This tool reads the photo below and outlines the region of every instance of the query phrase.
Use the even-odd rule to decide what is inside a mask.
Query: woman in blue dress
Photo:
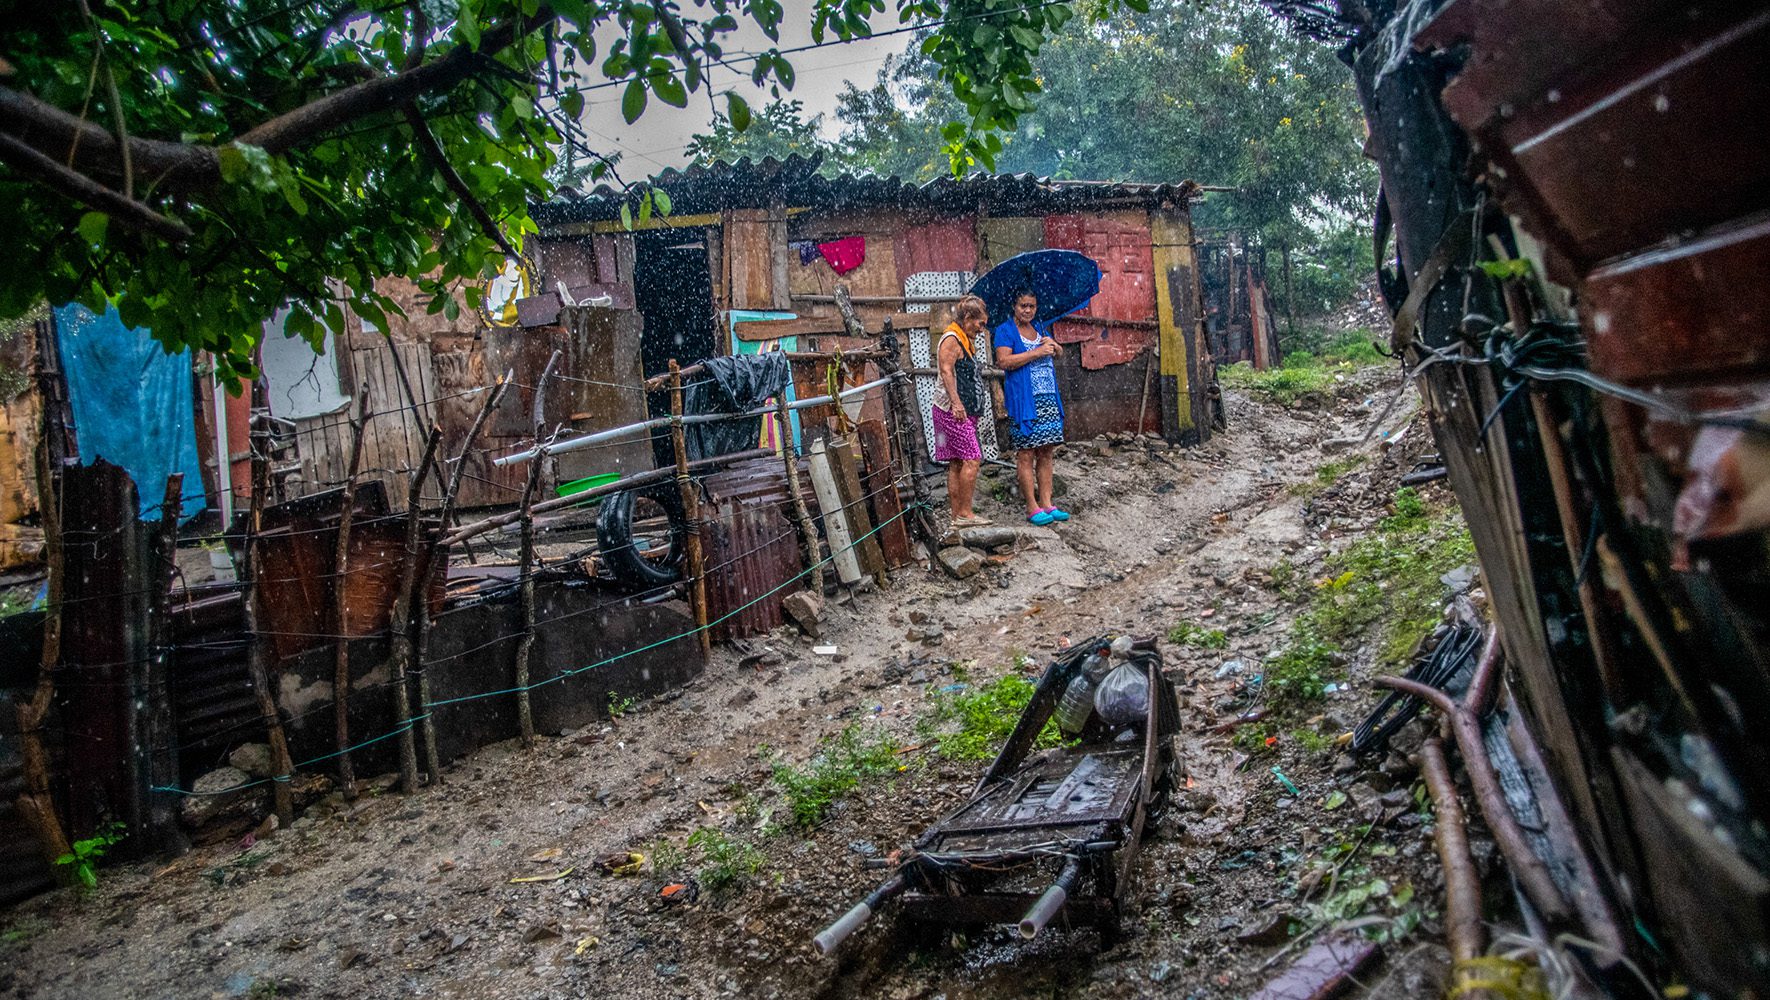
[[[1039,300],[1029,289],[1021,289],[1013,297],[1013,316],[996,328],[992,339],[997,366],[1005,371],[1004,394],[1012,446],[1016,449],[1017,478],[1030,523],[1042,526],[1055,521],[1067,521],[1071,515],[1055,506],[1052,499],[1053,457],[1055,447],[1064,441],[1063,409],[1057,386],[1054,359],[1062,354],[1062,347],[1034,322]]]

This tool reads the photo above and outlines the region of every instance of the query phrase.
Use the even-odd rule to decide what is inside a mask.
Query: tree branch
[[[87,177],[60,164],[11,136],[0,132],[0,160],[54,190],[95,210],[102,211],[122,223],[176,243],[189,239],[194,233],[183,224],[163,215],[148,206],[101,185]]]
[[[508,22],[483,33],[477,51],[460,44],[436,60],[395,75],[358,84],[315,101],[259,125],[238,137],[237,142],[258,146],[276,156],[339,125],[372,113],[396,110],[423,93],[451,88],[473,75],[482,60],[496,54],[556,17],[551,9],[543,6],[535,15]]]
[[[463,179],[448,161],[444,151],[415,104],[408,103],[403,110],[420,149],[438,171],[445,183],[462,202],[484,231],[507,255],[521,259],[520,255],[510,243],[482,203],[477,199]]]
[[[123,158],[117,137],[100,125],[85,120],[26,93],[0,85],[0,128],[18,142],[55,159],[72,155],[73,165],[87,174],[121,178]],[[219,152],[213,147],[135,137],[130,137],[129,146],[135,172],[167,179],[220,181]]]
[[[261,123],[237,137],[237,142],[258,146],[277,156],[319,137],[338,126],[370,114],[396,110],[422,94],[452,88],[478,71],[486,60],[557,17],[549,7],[542,7],[537,13],[484,31],[477,51],[460,44],[436,60],[395,75],[361,82]],[[103,177],[124,177],[123,145],[116,135],[22,91],[0,85],[0,132],[9,133],[14,142],[54,159],[71,153],[73,165],[85,174]],[[173,187],[199,188],[221,183],[218,147],[133,137],[127,139],[128,158],[135,174],[152,176]]]

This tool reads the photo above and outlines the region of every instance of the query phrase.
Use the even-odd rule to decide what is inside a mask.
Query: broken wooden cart
[[[1006,744],[968,801],[927,830],[899,862],[890,878],[813,940],[820,953],[828,954],[888,902],[895,902],[902,917],[912,922],[970,925],[1017,923],[1020,935],[1030,939],[1059,916],[1064,923],[1095,926],[1107,937],[1115,934],[1142,835],[1173,789],[1179,705],[1152,638],[1132,643],[1126,662],[1141,668],[1148,682],[1146,706],[1139,721],[1114,728],[1093,712],[1072,744],[1033,753],[1034,746],[1066,690],[1093,654],[1108,655],[1108,636],[1082,642],[1050,664]]]

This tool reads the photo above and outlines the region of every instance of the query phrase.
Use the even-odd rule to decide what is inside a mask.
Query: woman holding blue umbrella
[[[1030,523],[1041,526],[1069,519],[1070,515],[1054,505],[1052,496],[1054,448],[1064,441],[1064,412],[1056,380],[1054,359],[1062,354],[1062,348],[1037,321],[1040,300],[1030,287],[1022,287],[1013,292],[1011,317],[994,329],[993,344],[996,363],[1005,372],[1004,397],[1012,446],[1016,449],[1017,480]]]

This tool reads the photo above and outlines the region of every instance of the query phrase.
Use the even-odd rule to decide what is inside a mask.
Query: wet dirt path
[[[1320,809],[1335,780],[1333,754],[1285,744],[1252,765],[1217,726],[1237,713],[1235,676],[1216,676],[1228,660],[1258,663],[1284,636],[1291,610],[1257,579],[1281,557],[1305,562],[1320,550],[1297,491],[1325,461],[1319,441],[1365,430],[1374,408],[1364,402],[1399,385],[1393,373],[1370,371],[1326,408],[1292,411],[1231,397],[1233,431],[1193,451],[1071,444],[1059,464],[1075,519],[968,582],[911,569],[885,589],[829,608],[822,642],[839,647],[835,657],[813,654],[810,641],[783,633],[717,651],[703,678],[618,719],[524,749],[511,743],[489,747],[448,769],[445,784],[408,798],[386,793],[308,815],[249,850],[232,843],[203,847],[169,865],[110,869],[96,895],[50,894],[0,917],[0,997],[779,997],[1240,996],[1250,992],[1285,936],[1251,934],[1276,914],[1308,915],[1303,880],[1358,816]],[[963,672],[974,685],[1008,671],[1022,654],[1035,673],[1063,642],[1106,632],[1162,633],[1182,620],[1224,629],[1225,648],[1162,647],[1182,696],[1184,795],[1144,851],[1124,941],[1104,952],[1092,932],[1050,932],[1028,946],[988,932],[913,951],[887,928],[869,928],[840,959],[815,959],[808,938],[881,879],[864,859],[902,846],[970,789],[982,767],[909,751],[900,774],[864,784],[811,832],[786,823],[770,768],[805,761],[821,741],[853,723],[887,728],[909,746],[933,694]],[[686,906],[664,903],[652,871],[627,879],[594,873],[594,858],[609,851],[670,852],[703,827],[754,845],[757,871]],[[1433,943],[1417,932],[1397,948],[1376,995],[1402,996],[1432,971]],[[1413,865],[1420,897],[1433,895],[1418,825],[1375,836],[1390,867]],[[1306,793],[1289,797],[1266,771],[1278,764]],[[1351,717],[1362,701],[1329,699],[1325,714]],[[987,500],[982,509],[1004,522],[1014,510]],[[559,880],[511,882],[571,869]]]

